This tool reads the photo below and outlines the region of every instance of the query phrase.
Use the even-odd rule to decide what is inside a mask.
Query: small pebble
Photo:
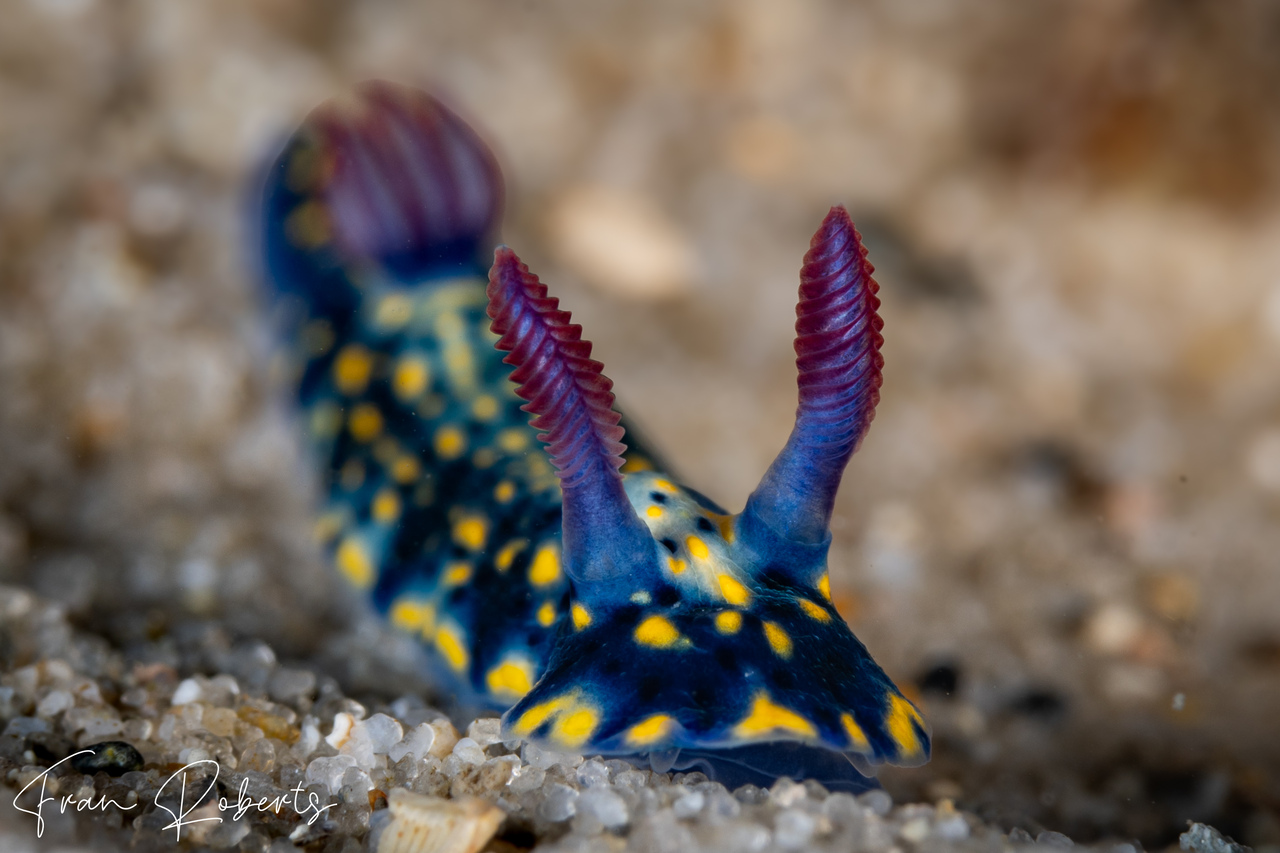
[[[1035,837],[1036,844],[1059,848],[1069,848],[1074,846],[1074,842],[1066,835],[1055,831],[1042,831]]]
[[[630,817],[626,801],[618,794],[606,787],[595,787],[582,792],[576,801],[577,813],[590,815],[596,818],[605,828],[612,829],[624,826],[629,822]]]
[[[436,730],[428,723],[421,723],[399,741],[387,750],[388,759],[395,763],[408,756],[416,760],[422,760],[432,753],[432,749],[436,736]]]
[[[799,849],[808,844],[816,829],[816,821],[812,816],[798,809],[786,809],[778,814],[775,820],[774,838],[777,844],[786,849]]]
[[[143,756],[133,745],[122,741],[106,741],[86,747],[91,753],[78,755],[69,762],[76,771],[90,775],[100,771],[105,772],[110,776],[117,777],[131,771],[140,770],[144,764]]]
[[[893,806],[892,797],[882,789],[875,789],[861,794],[858,798],[858,802],[877,816],[884,817],[890,812]]]
[[[538,815],[549,822],[557,823],[565,821],[573,817],[577,809],[578,792],[572,788],[559,783],[552,784],[546,797],[538,808]]]
[[[451,754],[468,764],[477,765],[483,764],[486,759],[483,749],[472,739],[467,736],[457,741]]]

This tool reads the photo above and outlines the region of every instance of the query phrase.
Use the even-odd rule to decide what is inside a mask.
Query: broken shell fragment
[[[505,816],[503,811],[486,800],[472,797],[445,799],[417,794],[402,788],[395,788],[390,792],[388,800],[391,819],[383,831],[377,845],[377,853],[477,853],[492,837]]]

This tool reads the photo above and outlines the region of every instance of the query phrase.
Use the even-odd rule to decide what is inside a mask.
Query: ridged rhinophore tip
[[[518,385],[516,393],[528,403],[522,408],[536,416],[530,422],[540,433],[560,477],[563,495],[562,516],[565,568],[580,599],[608,606],[610,602],[625,601],[637,584],[657,574],[653,539],[626,497],[619,470],[625,448],[619,414],[613,411],[612,382],[602,374],[602,365],[590,358],[591,344],[581,339],[581,327],[570,322],[570,314],[558,308],[558,302],[509,248],[499,246],[490,272],[488,316],[492,319],[492,331],[501,336],[495,347],[510,354],[503,361],[516,367],[509,378]]]
[[[510,353],[503,361],[516,367],[510,379],[518,385],[516,393],[529,402],[522,408],[536,416],[530,424],[543,432],[538,438],[548,443],[548,451],[566,490],[591,476],[617,479],[625,447],[621,442],[624,430],[619,424],[620,415],[613,410],[612,382],[602,374],[602,365],[590,358],[591,343],[581,339],[581,326],[571,323],[571,314],[558,308],[558,302],[510,249],[501,245],[496,251],[487,292],[492,331],[501,336],[495,347]]]
[[[467,124],[433,97],[421,91],[383,81],[361,83],[352,97],[327,102],[312,112],[302,130],[311,134],[321,167],[314,169],[314,190],[325,203],[338,249],[351,258],[374,258],[390,264],[416,268],[436,258],[456,254],[470,261],[484,239],[493,234],[501,215],[503,199],[502,174],[492,153]]]
[[[845,465],[867,431],[879,399],[882,364],[878,290],[864,246],[846,210],[838,205],[830,210],[812,239],[801,268],[795,346],[797,358],[799,403],[795,425],[788,441],[749,500],[747,509],[785,539],[803,543],[824,543],[835,496]]]
[[[855,226],[843,205],[832,208],[813,237],[801,270],[795,345],[800,396],[799,420],[808,419],[817,425],[844,424],[846,429],[814,431],[812,438],[853,453],[874,416],[882,380],[883,358],[881,354],[883,321],[878,317],[878,286],[872,277],[873,269]]]

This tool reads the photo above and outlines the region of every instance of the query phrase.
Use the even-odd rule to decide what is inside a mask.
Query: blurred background
[[[0,578],[64,602],[81,625],[118,644],[195,630],[268,640],[281,656],[332,668],[353,689],[397,693],[350,649],[377,650],[310,545],[310,487],[283,400],[265,370],[269,341],[256,302],[250,217],[257,172],[313,106],[372,76],[431,88],[474,124],[497,150],[509,183],[505,239],[564,298],[617,384],[620,405],[689,484],[737,510],[788,434],[795,400],[791,335],[797,273],[808,239],[831,203],[848,205],[879,268],[887,366],[879,414],[846,479],[837,510],[831,574],[838,605],[879,660],[920,702],[935,731],[933,763],[882,777],[898,800],[950,798],[999,825],[1166,845],[1195,818],[1257,847],[1280,851],[1280,201],[1280,7],[1263,0],[861,0],[421,3],[399,0],[5,0],[0,18]]]

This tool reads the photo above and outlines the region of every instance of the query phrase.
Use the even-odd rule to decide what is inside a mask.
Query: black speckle
[[[722,646],[716,650],[715,655],[716,662],[727,671],[734,672],[738,671],[738,663],[737,654],[730,648],[726,646]]]
[[[660,691],[662,683],[662,679],[656,675],[649,675],[641,679],[638,688],[638,696],[641,701],[645,703],[652,702],[658,695]]]
[[[682,599],[679,590],[673,587],[667,586],[657,591],[654,599],[657,604],[662,607],[672,607]]]
[[[660,542],[660,544],[673,554],[677,552],[677,544],[673,539],[667,538],[663,538]]]
[[[698,529],[705,532],[714,532],[716,528],[714,524],[707,517],[699,517],[696,524]]]
[[[922,673],[917,679],[917,684],[922,692],[953,696],[958,689],[960,676],[958,664],[951,662],[940,662]]]
[[[788,690],[795,686],[795,679],[790,669],[779,667],[773,672],[772,681],[779,689]]]
[[[105,741],[85,747],[92,753],[78,755],[70,761],[72,768],[81,773],[91,775],[100,771],[114,777],[143,767],[144,759],[137,749],[129,743],[121,741]]]
[[[665,504],[668,499],[666,495],[661,492],[653,491],[650,495],[651,500],[658,504]]]
[[[1048,720],[1052,720],[1060,717],[1066,712],[1066,700],[1057,692],[1049,688],[1037,687],[1032,687],[1013,699],[1009,705],[1010,710],[1017,713]]]

